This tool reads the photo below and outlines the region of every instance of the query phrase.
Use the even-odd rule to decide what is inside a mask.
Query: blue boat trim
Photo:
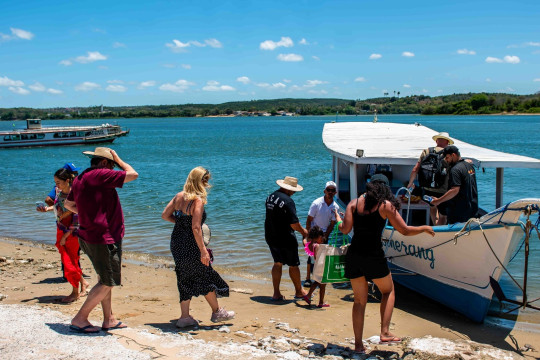
[[[418,274],[411,276],[409,270],[388,262],[390,269],[394,272],[393,280],[398,283],[423,295],[449,307],[462,314],[472,320],[481,323],[484,319],[488,311],[491,300],[466,290],[453,286],[445,284],[431,278]],[[400,273],[405,273],[405,276],[400,276]]]

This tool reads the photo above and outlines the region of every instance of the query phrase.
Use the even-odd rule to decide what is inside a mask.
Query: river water
[[[161,212],[170,199],[181,189],[188,173],[195,166],[201,165],[209,168],[213,176],[207,209],[208,223],[212,230],[212,247],[216,257],[216,266],[231,273],[268,280],[272,260],[264,240],[265,197],[277,188],[275,181],[288,175],[297,177],[305,190],[294,195],[300,222],[304,225],[310,203],[322,194],[324,183],[331,178],[331,157],[322,143],[322,130],[325,123],[336,120],[335,116],[300,117],[200,118],[158,118],[103,120],[44,121],[44,126],[91,125],[107,121],[116,123],[131,130],[130,136],[119,138],[110,146],[140,173],[139,179],[126,185],[119,192],[125,216],[126,230],[124,245],[126,250],[170,257],[169,242],[173,225],[160,219]],[[53,173],[68,161],[84,168],[89,166],[89,160],[80,153],[85,150],[92,150],[94,146],[70,146],[11,149],[0,149],[1,168],[0,197],[0,235],[49,243],[55,243],[55,227],[52,213],[36,213],[35,202],[43,199],[53,186]],[[437,131],[447,131],[451,136],[467,142],[496,150],[540,158],[540,139],[537,133],[540,126],[540,116],[449,116],[379,115],[379,122],[420,123]],[[530,197],[540,197],[540,169],[505,169],[504,202]],[[491,211],[495,203],[495,168],[477,172],[480,206]],[[529,288],[532,297],[540,297],[540,240],[532,238],[531,245],[530,277]],[[523,273],[522,249],[509,267],[519,278]],[[24,126],[24,122],[0,122],[0,131]],[[340,117],[337,121],[372,121],[368,116]],[[506,295],[517,295],[516,289],[503,279]]]

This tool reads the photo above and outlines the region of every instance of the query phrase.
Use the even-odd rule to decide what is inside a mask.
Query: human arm
[[[192,224],[192,231],[194,235],[196,243],[200,251],[201,255],[201,261],[205,266],[209,266],[210,262],[210,256],[203,241],[202,228],[201,229],[202,218],[204,210],[204,206],[201,200],[197,198],[193,201]]]
[[[64,202],[64,207],[68,210],[75,214],[78,214],[78,210],[75,201],[70,200],[66,199]]]
[[[407,188],[415,188],[414,181],[416,178],[419,171],[420,166],[420,162],[417,162],[415,166],[413,168],[410,175],[409,182],[407,186]]]
[[[126,177],[125,175],[124,183],[130,182],[137,179],[138,177],[138,173],[134,170],[132,166],[122,160],[117,154],[114,150],[111,150],[111,154],[113,158],[113,159],[118,165],[121,168],[126,172]]]
[[[302,237],[305,238],[306,238],[308,233],[306,229],[301,226],[299,222],[298,222],[290,225],[292,229],[300,233],[301,233]]]
[[[388,201],[384,201],[379,208],[379,213],[383,219],[387,219],[394,228],[400,233],[406,236],[410,236],[419,234],[425,232],[433,236],[435,234],[431,226],[426,225],[420,226],[411,226],[407,225],[395,207]]]
[[[455,186],[451,188],[445,193],[445,194],[438,198],[437,197],[433,197],[433,199],[431,203],[434,207],[442,203],[452,199],[459,193],[460,187],[461,186]]]
[[[328,226],[324,235],[325,240],[327,241],[329,237],[333,230],[336,223],[336,220],[331,220]]]
[[[338,228],[340,232],[344,233],[342,234],[347,234],[351,232],[353,225],[354,220],[353,219],[353,213],[356,209],[356,206],[357,202],[355,198],[354,200],[350,201],[346,209],[345,214],[343,220],[341,217],[338,211],[334,209],[336,220],[339,223],[341,220],[341,223]]]
[[[175,201],[180,194],[179,192],[179,194],[175,195],[166,206],[163,211],[161,216],[163,220],[168,221],[172,223],[175,223],[175,219],[173,214],[175,210]]]
[[[311,225],[314,218],[313,216],[309,215],[307,216],[306,225],[306,229],[309,233],[310,228],[311,230]]]

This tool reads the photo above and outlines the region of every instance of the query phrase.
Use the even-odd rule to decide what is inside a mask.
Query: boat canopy
[[[407,124],[376,122],[341,122],[343,123],[325,123],[322,136],[324,144],[333,156],[358,164],[364,164],[415,165],[422,151],[427,148],[434,146],[433,136],[438,134],[438,132],[419,124]],[[477,166],[487,168],[540,168],[540,159],[496,151],[477,146],[452,138],[455,146],[459,148],[462,157],[473,159]]]

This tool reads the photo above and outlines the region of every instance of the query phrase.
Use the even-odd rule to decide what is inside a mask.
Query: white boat
[[[478,219],[472,219],[467,222],[434,227],[435,237],[425,234],[404,237],[388,224],[383,231],[383,247],[395,281],[453,309],[478,322],[482,322],[487,312],[498,281],[510,259],[523,239],[525,231],[519,220],[520,215],[529,210],[533,213],[539,211],[540,199],[522,199],[502,206],[504,168],[540,168],[540,159],[500,152],[476,146],[454,139],[463,157],[472,159],[477,166],[484,168],[496,168],[496,209]],[[333,179],[337,185],[337,202],[343,207],[364,191],[369,172],[378,168],[388,175],[394,193],[405,190],[411,171],[423,149],[433,146],[432,136],[439,132],[417,124],[402,124],[373,122],[326,123],[323,130],[323,142],[333,157],[332,168]],[[401,211],[402,216],[410,225],[421,225],[429,223],[429,205],[421,201],[413,204],[404,201]]]
[[[9,131],[0,131],[0,148],[24,147],[37,146],[64,145],[88,144],[112,142],[117,138],[128,134],[130,130],[124,130],[118,125],[105,124],[92,126],[76,126],[54,127],[41,127],[41,119],[27,119],[27,129],[16,129]]]

